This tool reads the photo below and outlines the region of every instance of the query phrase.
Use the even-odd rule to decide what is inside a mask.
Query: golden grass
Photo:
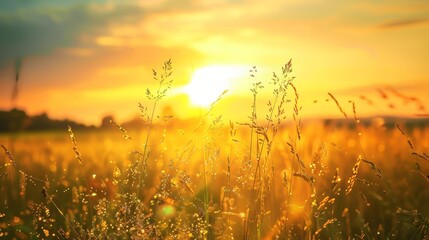
[[[224,124],[222,118],[212,113],[215,103],[203,117],[192,123],[171,118],[167,121],[156,121],[154,114],[157,104],[167,94],[171,84],[171,62],[167,60],[160,75],[154,70],[154,79],[159,82],[159,88],[147,91],[148,103],[140,105],[145,128],[126,130],[115,122],[116,129],[110,130],[74,131],[70,128],[57,133],[17,133],[13,135],[0,135],[4,155],[0,154],[0,188],[2,200],[0,204],[0,237],[23,239],[222,239],[335,239],[359,238],[366,239],[419,239],[428,237],[429,191],[428,171],[429,128],[389,127],[380,123],[380,119],[372,121],[357,120],[356,105],[352,103],[353,121],[302,122],[300,116],[299,94],[293,83],[291,61],[284,66],[280,75],[274,75],[270,85],[264,86],[273,89],[273,98],[268,104],[267,113],[260,112],[257,103],[258,91],[264,84],[257,80],[257,68],[251,69],[253,103],[249,104],[250,116],[248,122]],[[329,94],[343,115],[348,115],[333,95]]]

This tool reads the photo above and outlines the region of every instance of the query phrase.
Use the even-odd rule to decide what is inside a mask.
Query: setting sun
[[[206,107],[210,106],[224,91],[229,90],[233,87],[234,83],[238,78],[243,77],[245,73],[244,69],[240,67],[230,66],[206,66],[208,67],[203,67],[196,70],[189,84],[184,87],[183,90],[189,97],[192,104],[197,106]]]

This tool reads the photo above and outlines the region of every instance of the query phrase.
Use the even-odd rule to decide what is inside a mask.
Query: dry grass
[[[263,87],[272,89],[273,97],[268,103],[266,114],[257,108],[258,92],[264,84],[257,80],[257,68],[251,70],[253,103],[249,106],[250,116],[248,122],[223,124],[223,119],[212,112],[216,104],[202,117],[191,124],[171,118],[167,121],[155,121],[154,113],[158,103],[167,94],[171,84],[171,61],[164,63],[161,75],[154,71],[154,80],[159,82],[159,88],[147,91],[148,103],[140,105],[145,128],[128,131],[115,122],[117,129],[75,132],[71,129],[56,133],[24,133],[14,135],[13,152],[6,143],[11,136],[1,135],[0,139],[4,153],[0,155],[0,188],[1,192],[0,215],[0,237],[23,239],[288,239],[343,239],[350,238],[373,239],[419,239],[428,237],[429,191],[422,191],[429,187],[428,177],[429,167],[427,160],[429,128],[390,128],[376,121],[365,122],[357,117],[356,106],[352,101],[353,120],[342,125],[338,122],[301,122],[299,95],[293,84],[291,61],[284,66],[280,75],[274,74],[271,83]],[[347,109],[342,108],[336,98],[329,94],[345,117]]]

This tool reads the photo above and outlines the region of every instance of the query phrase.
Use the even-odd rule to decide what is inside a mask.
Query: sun
[[[213,102],[217,100],[222,93],[226,90],[230,90],[233,85],[233,81],[238,78],[244,75],[243,68],[232,66],[207,66],[198,69],[194,72],[193,76],[189,84],[184,87],[183,90],[189,97],[192,104],[198,106],[202,107],[206,107],[210,106]]]

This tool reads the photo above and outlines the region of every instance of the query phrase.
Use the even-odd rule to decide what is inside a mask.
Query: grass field
[[[429,127],[406,126],[403,122],[388,126],[382,118],[374,118],[364,122],[354,118],[344,121],[300,121],[298,95],[287,77],[287,73],[273,85],[273,101],[269,103],[266,117],[261,120],[255,104],[249,106],[250,118],[246,123],[234,123],[209,113],[192,122],[182,122],[176,119],[157,120],[149,114],[144,116],[141,127],[128,131],[114,124],[112,129],[81,131],[71,129],[55,132],[1,134],[0,141],[3,147],[0,157],[1,167],[0,237],[23,239],[269,239],[420,239],[429,237],[429,190],[429,155]],[[154,109],[166,92],[155,93],[147,93]],[[252,91],[256,100],[258,87],[256,82]]]

